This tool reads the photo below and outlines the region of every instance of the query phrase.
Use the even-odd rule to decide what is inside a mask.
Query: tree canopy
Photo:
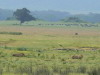
[[[30,16],[30,11],[28,9],[24,8],[20,9],[17,9],[13,14],[16,18],[16,19],[20,21],[20,23],[24,23],[26,21],[36,20],[36,18],[31,15]]]

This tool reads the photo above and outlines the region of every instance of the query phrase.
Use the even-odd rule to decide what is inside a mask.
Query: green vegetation
[[[65,20],[69,17],[77,17],[81,20],[83,21],[95,23],[98,22],[99,24],[100,20],[100,13],[95,13],[91,12],[87,14],[72,14],[68,12],[58,11],[52,10],[44,11],[46,10],[43,10],[39,11],[31,11],[32,16],[37,17],[35,18],[41,19],[47,21],[54,21],[52,22],[56,21],[60,21],[61,19],[65,19]],[[0,20],[15,20],[14,16],[13,18],[12,15],[13,17],[13,12],[15,11],[12,10],[4,9],[0,9]]]
[[[36,21],[26,22],[21,25],[22,26],[18,25],[19,21],[1,21],[0,24],[0,32],[5,32],[2,34],[0,34],[0,75],[99,75],[100,73],[100,34],[99,36],[100,26],[98,22],[98,24],[86,23],[82,23],[58,22],[54,22]],[[15,34],[18,32],[24,34],[22,35],[9,35],[7,34],[12,32],[15,32]],[[79,59],[74,59],[71,57],[76,56],[81,56],[79,55],[83,55],[83,58]],[[77,36],[76,34],[77,32]]]
[[[17,9],[13,14],[17,20],[19,20],[21,24],[25,22],[26,21],[36,20],[35,19],[31,14],[30,16],[30,11],[28,9],[24,8],[22,9]]]
[[[17,35],[22,35],[22,33],[20,32],[0,32],[0,34],[6,34]]]

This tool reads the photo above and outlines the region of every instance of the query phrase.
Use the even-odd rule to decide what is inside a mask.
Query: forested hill
[[[0,7],[0,20],[4,20],[8,18],[6,17],[11,17],[13,15],[13,11],[11,10],[5,9],[1,9]]]
[[[91,13],[87,14],[79,14],[74,16],[78,17],[83,20],[89,22],[100,22],[100,13]]]
[[[68,12],[58,11],[49,10],[47,11],[32,11],[31,14],[37,18],[42,20],[51,21],[57,21],[68,18],[68,17],[72,17],[73,16],[78,17],[83,20],[85,21],[92,22],[100,22],[100,14],[94,13],[84,14],[80,14],[74,15]],[[0,20],[4,20],[8,18],[8,17],[12,17],[13,15],[13,10],[4,9],[0,9]]]
[[[43,20],[50,21],[58,21],[67,17],[70,17],[71,15],[71,14],[67,12],[63,12],[59,11],[47,10],[49,11],[33,11],[32,14],[36,16],[34,17],[36,17]]]

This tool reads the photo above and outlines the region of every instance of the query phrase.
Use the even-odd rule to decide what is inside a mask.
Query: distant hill
[[[31,14],[37,18],[42,20],[49,21],[58,21],[66,17],[72,16],[71,15],[71,14],[67,12],[63,12],[59,11],[47,10],[49,11],[32,11]],[[4,20],[8,18],[8,17],[12,17],[13,15],[13,10],[0,9],[0,20]]]
[[[59,11],[47,10],[49,11],[33,11],[32,14],[33,15],[37,18],[47,21],[58,21],[66,17],[70,17],[71,15],[71,14],[67,12],[63,12]]]
[[[13,11],[12,10],[4,9],[0,9],[0,20],[4,20],[8,17],[11,17],[13,15]]]
[[[42,20],[49,21],[59,21],[63,19],[63,20],[70,17],[77,17],[83,21],[90,22],[100,22],[100,14],[98,13],[94,13],[84,14],[80,14],[74,15],[68,12],[59,11],[49,10],[47,11],[32,11],[31,14],[35,17]],[[13,14],[13,10],[4,9],[0,9],[0,20],[6,20],[7,18],[10,19],[7,17],[11,17],[12,19]]]
[[[100,13],[91,13],[87,14],[83,14],[73,15],[76,16],[85,21],[90,22],[100,22]]]

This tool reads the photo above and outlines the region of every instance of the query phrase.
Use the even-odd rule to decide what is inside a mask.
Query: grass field
[[[4,33],[0,34],[0,75],[99,75],[100,73],[100,30],[100,26],[98,22],[98,24],[86,23],[74,23],[54,22],[44,22],[40,21],[32,22],[27,22],[20,26],[18,21],[0,21],[0,32],[2,32]],[[18,53],[23,53],[26,55],[22,57],[16,57],[12,55]],[[79,55],[83,55],[83,58],[81,59],[72,59],[72,55],[73,57],[74,55],[78,56]],[[23,33],[21,35],[17,35],[14,33],[15,35],[11,34],[11,32],[15,32],[19,33],[19,32]],[[85,25],[94,25],[92,26],[87,26]],[[78,35],[75,35],[75,33],[78,33]],[[9,33],[9,34],[7,33],[8,31]]]

